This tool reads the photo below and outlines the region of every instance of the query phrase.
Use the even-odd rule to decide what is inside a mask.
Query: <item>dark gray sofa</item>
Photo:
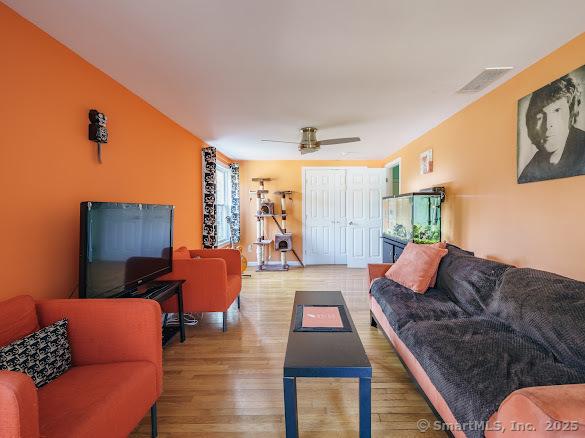
[[[440,263],[435,287],[419,295],[385,277],[378,278],[371,283],[372,317],[373,326],[385,319],[382,325],[399,353],[410,357],[407,367],[421,368],[412,371],[425,392],[438,392],[447,406],[441,402],[435,407],[441,416],[454,418],[459,425],[453,435],[473,437],[504,435],[506,431],[495,430],[499,425],[489,426],[488,421],[497,422],[499,408],[510,395],[523,388],[544,387],[555,385],[585,384],[585,283],[534,269],[520,268],[476,257],[471,253],[449,245],[447,254]],[[562,387],[572,390],[578,403],[585,392],[585,385]],[[548,402],[558,404],[553,396]],[[547,422],[546,418],[537,418],[541,422]],[[585,436],[584,424],[580,435]],[[426,394],[433,400],[433,394]],[[421,371],[426,375],[422,380]]]

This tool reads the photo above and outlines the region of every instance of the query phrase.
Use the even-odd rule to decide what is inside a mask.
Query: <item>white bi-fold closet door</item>
[[[303,168],[303,255],[305,264],[346,264],[350,267],[364,267],[369,263],[377,263],[382,261],[381,244],[382,220],[381,199],[384,194],[386,185],[385,169],[355,168]]]
[[[303,260],[305,264],[346,264],[346,230],[347,226],[346,213],[346,171],[342,169],[316,169],[304,168],[303,217]]]

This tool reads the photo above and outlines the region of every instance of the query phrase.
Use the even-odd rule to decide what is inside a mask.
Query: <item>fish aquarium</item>
[[[383,198],[383,237],[405,243],[411,242],[425,244],[441,242],[441,204],[444,197],[444,192],[439,190],[441,188],[435,188],[430,191],[411,193]]]

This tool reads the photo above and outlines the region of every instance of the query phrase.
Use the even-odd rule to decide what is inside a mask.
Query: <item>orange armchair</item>
[[[0,370],[0,438],[75,437],[91,438],[114,437],[127,437],[150,409],[152,425],[152,435],[156,437],[156,401],[162,392],[162,350],[160,306],[154,301],[137,299],[65,300],[35,301],[29,296],[21,296],[0,303],[0,316],[6,316],[5,309],[19,309],[15,317],[0,318],[0,345],[5,345],[37,329],[51,324],[62,318],[69,319],[68,333],[72,356],[72,368],[56,379],[37,389],[30,377],[22,373]],[[22,319],[29,321],[23,328]],[[1,336],[12,330],[9,337]],[[17,327],[20,333],[10,327]]]
[[[223,322],[222,327],[223,331],[227,331],[227,311],[236,299],[239,310],[240,306],[241,274],[240,253],[236,249],[218,249],[188,250],[184,248],[180,248],[174,252],[173,267],[173,272],[160,279],[171,280],[182,279],[186,280],[183,286],[183,308],[185,312],[223,312]],[[161,305],[164,312],[178,312],[178,303],[175,295]]]

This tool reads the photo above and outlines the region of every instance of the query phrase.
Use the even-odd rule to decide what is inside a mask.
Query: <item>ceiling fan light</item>
[[[301,145],[299,147],[300,154],[303,155],[310,153],[316,152],[321,149],[317,146],[308,147],[305,147]]]

